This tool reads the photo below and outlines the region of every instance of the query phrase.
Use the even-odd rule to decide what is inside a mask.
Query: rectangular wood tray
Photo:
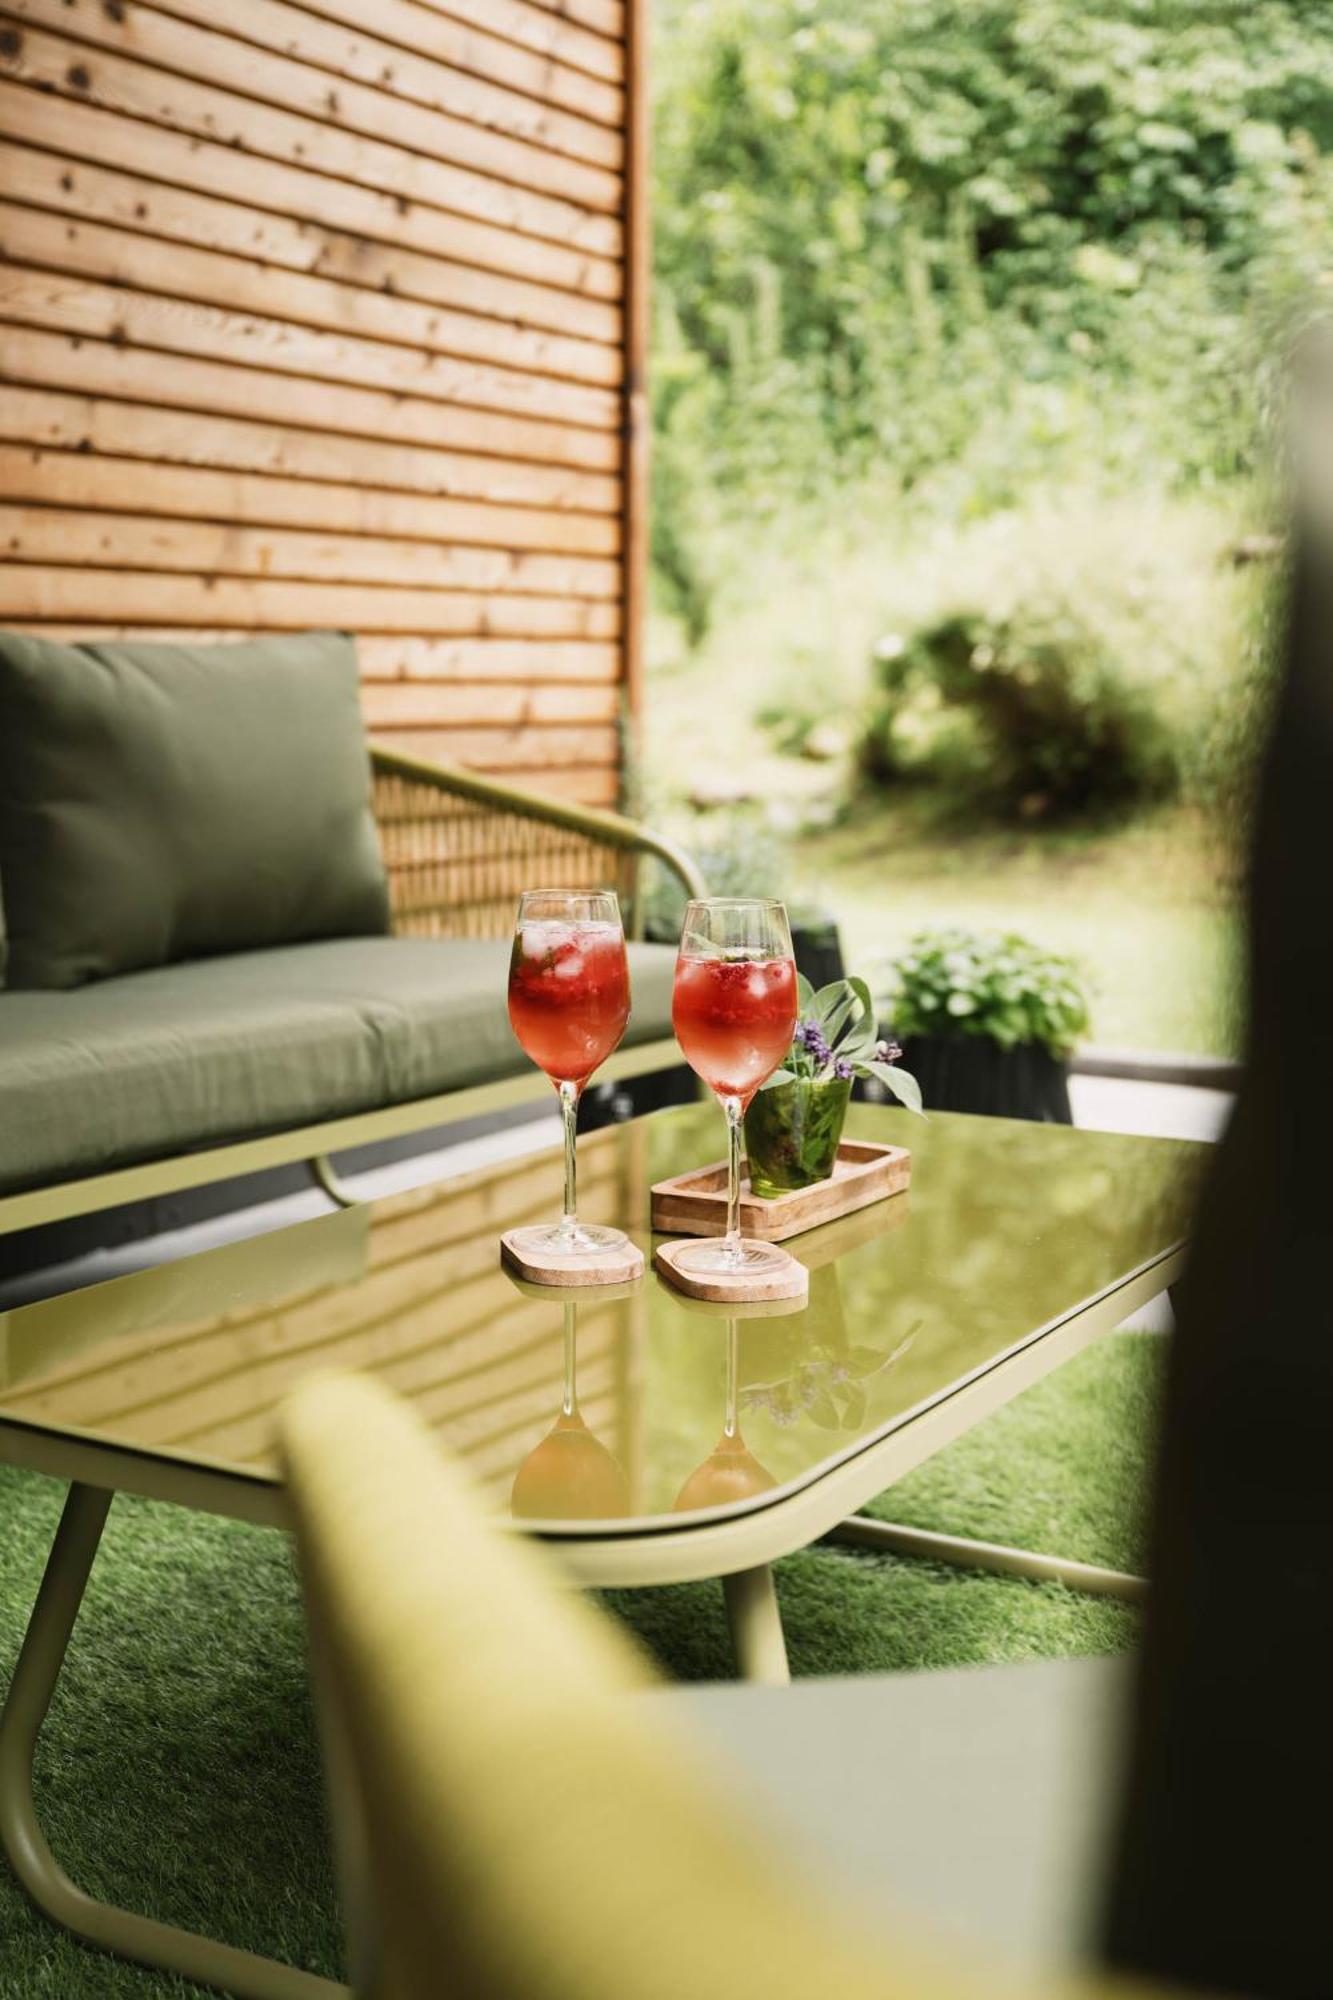
[[[775,1243],[906,1190],[911,1178],[911,1156],[908,1149],[844,1138],[840,1143],[832,1176],[809,1187],[767,1199],[752,1194],[742,1162],[741,1223],[743,1234]],[[726,1229],[726,1161],[711,1164],[652,1186],[651,1217],[653,1230],[671,1235],[722,1235]]]

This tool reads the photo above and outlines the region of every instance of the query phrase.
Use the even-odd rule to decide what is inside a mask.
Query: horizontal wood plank
[[[366,636],[359,640],[359,655],[364,676],[381,679],[520,681],[538,684],[556,680],[613,683],[619,679],[620,654],[614,643],[591,641],[509,640],[494,638],[448,640],[430,637]]]
[[[447,440],[460,435],[459,412],[420,401],[322,384],[95,339],[36,330],[11,324],[3,337],[3,370],[9,382],[62,391],[77,385],[86,395],[141,403],[159,421],[172,412],[183,416],[244,415],[267,420],[248,424],[248,431],[306,424],[308,430],[289,430],[290,458],[307,457],[334,468],[340,451],[348,462],[325,476],[350,477],[352,463],[383,467],[382,484],[416,486],[482,502],[595,512],[614,512],[619,499],[619,481],[613,476],[450,449]],[[75,297],[76,281],[0,271],[0,320],[10,317],[11,302],[21,290],[29,301],[45,288],[53,315],[63,300],[71,319],[87,303]],[[436,440],[429,445],[409,441],[424,436]],[[0,428],[10,418],[0,411]]]
[[[365,485],[337,485],[185,465],[96,456],[89,450],[50,450],[0,442],[0,488],[11,500],[240,524],[307,529],[509,549],[613,556],[619,546],[619,525],[614,517],[561,514],[552,510],[487,507],[420,494],[383,492]],[[78,436],[87,412],[80,399],[11,390],[30,412],[32,434],[51,422],[50,404],[64,410],[70,436]]]
[[[106,394],[80,394],[10,386],[0,396],[0,438],[27,445],[171,465],[203,467],[286,476],[287,481],[320,481],[346,492],[348,484],[389,489],[389,493],[453,497],[453,487],[442,454],[364,440],[114,400]],[[522,511],[506,506],[459,500],[476,529],[459,537],[480,544],[505,546],[515,518],[544,519],[604,531],[607,543],[586,538],[563,544],[592,550],[614,545],[620,527],[615,515],[561,515],[553,508]]]
[[[530,0],[530,5],[582,25],[602,37],[623,39],[626,32],[626,0]]]
[[[111,330],[167,348],[339,380],[382,385],[394,393],[432,396],[571,430],[605,430],[609,391],[555,379],[574,365],[604,378],[620,368],[618,350],[384,297],[304,274],[266,271],[237,256],[168,244],[96,223],[72,222],[42,210],[0,201],[0,250],[9,264],[8,289],[32,323],[50,324],[54,306],[36,296],[35,270],[50,273],[49,292],[59,284],[66,321],[74,312],[74,280],[86,277],[89,286],[76,330],[105,335]],[[606,463],[617,451],[603,437],[573,447]],[[493,427],[496,438],[508,436],[502,421]],[[138,334],[133,334],[129,304],[137,316]],[[599,424],[583,421],[595,411]]]
[[[615,724],[619,699],[614,687],[550,685],[532,687],[365,681],[362,688],[362,706],[368,727],[377,731],[400,728],[481,727],[522,730],[545,724]]]
[[[416,40],[382,39],[385,28],[396,20],[390,0],[378,0],[349,25],[322,9],[287,4],[287,0],[229,0],[224,12],[210,0],[150,0],[153,8],[204,27],[224,27],[227,33],[254,46],[311,65],[344,80],[353,81],[500,136],[618,174],[623,164],[623,134],[617,128],[586,120],[556,107],[541,90],[534,96],[514,93],[491,77],[463,75]],[[526,155],[519,158],[519,178],[524,180],[535,164]]]
[[[0,504],[0,556],[10,562],[177,571],[203,576],[270,577],[301,581],[355,582],[423,588],[605,599],[619,596],[619,571],[615,562],[566,556],[522,554],[365,537],[323,536],[278,529],[161,520],[132,515]]]
[[[28,32],[10,55],[0,54],[0,131],[64,157],[111,165],[142,180],[143,226],[154,229],[154,205],[173,190],[192,190],[239,204],[261,225],[280,216],[307,242],[312,263],[326,275],[478,311],[475,295],[452,293],[468,270],[495,283],[494,313],[579,334],[591,329],[548,317],[544,294],[615,300],[624,288],[620,263],[507,230],[476,224],[393,193],[250,154],[210,139],[151,123],[70,91],[64,80],[70,45]],[[262,226],[256,233],[256,255],[264,256]],[[438,273],[434,288],[424,288],[432,266]]]
[[[248,76],[263,73],[251,55],[240,67],[240,89],[231,91],[135,60],[109,49],[73,44],[58,33],[24,25],[16,48],[0,47],[0,66],[58,92],[94,102],[265,158],[306,166],[411,202],[419,201],[505,232],[546,240],[605,258],[621,254],[622,234],[618,217],[520,189],[378,139],[371,139],[243,94]],[[59,0],[9,0],[25,21],[44,20],[59,28],[69,20]],[[84,25],[97,25],[89,13]]]
[[[580,599],[485,595],[371,586],[184,576],[149,571],[85,569],[18,564],[0,570],[0,617],[15,622],[51,620],[98,623],[137,622],[279,630],[319,627],[361,632],[400,632],[521,637],[610,638],[618,633],[618,606]]]
[[[312,229],[306,222],[260,212],[240,202],[146,182],[140,176],[69,159],[66,155],[0,139],[0,188],[12,204],[127,232],[130,280],[143,289],[161,289],[162,262],[185,244],[194,257],[223,252],[218,260],[196,265],[199,276],[174,288],[196,298],[215,297],[214,282],[228,282],[222,303],[376,338],[569,377],[554,387],[554,414],[573,422],[608,423],[616,401],[612,389],[591,384],[618,381],[617,364],[584,347],[616,347],[622,336],[621,313],[614,302],[582,297],[412,252],[369,243],[356,235]],[[570,335],[576,345],[547,354],[522,337],[533,329]],[[56,234],[42,260],[56,268],[71,268]],[[0,133],[6,129],[9,105],[0,84]],[[12,101],[33,102],[32,94],[8,85]]]
[[[357,641],[362,674],[366,680],[478,681],[541,684],[557,681],[614,683],[618,679],[619,649],[613,642],[536,639],[463,638],[451,639],[405,635],[361,635]],[[47,637],[72,643],[125,640],[216,644],[237,640],[236,631],[213,628],[46,622],[40,628]]]
[[[487,78],[534,99],[622,130],[624,119],[624,91],[584,71],[457,20],[414,0],[375,0],[374,23],[377,34],[403,48],[415,50],[468,74]],[[365,20],[364,0],[304,0],[308,10],[357,29]]]
[[[541,772],[558,768],[614,767],[618,754],[618,733],[613,727],[552,725],[509,730],[476,728],[401,730],[376,729],[376,740],[393,741],[400,748],[425,759],[474,766],[488,770]]]
[[[612,14],[595,20],[590,31],[575,15],[572,4],[567,11],[551,11],[523,0],[422,0],[431,11],[485,29],[514,43],[603,79],[619,82],[624,78],[623,13],[619,17],[621,26],[608,28],[602,22],[617,18]]]
[[[610,223],[586,247],[605,251],[615,247],[622,186],[619,174],[526,143],[321,70],[267,46],[258,60],[254,48],[229,32],[240,13],[262,34],[267,11],[246,0],[233,0],[224,12],[210,7],[207,27],[131,0],[110,11],[98,0],[5,0],[15,17],[75,38],[86,47],[88,67],[95,67],[102,51],[133,56],[165,75],[189,79],[207,76],[218,88],[305,118],[341,146],[358,134],[377,146],[381,132],[392,129],[397,147],[449,178],[451,198],[446,205],[538,235],[560,239],[603,215]]]

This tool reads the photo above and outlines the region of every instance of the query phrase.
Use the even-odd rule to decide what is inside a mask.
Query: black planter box
[[[909,1039],[903,1046],[902,1066],[921,1084],[925,1109],[964,1112],[1072,1124],[1067,1065],[1053,1057],[1041,1044],[1022,1044],[1007,1050],[985,1037],[984,1036]]]

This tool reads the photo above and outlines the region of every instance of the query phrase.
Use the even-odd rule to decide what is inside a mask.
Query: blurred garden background
[[[1239,842],[1282,557],[1276,462],[1285,356],[1302,325],[1333,303],[1333,5],[1300,0],[655,0],[653,561],[645,767],[639,799],[700,852],[715,890],[739,885],[837,915],[849,964],[878,984],[913,932],[950,924],[1017,930],[1087,968],[1096,1042],[1216,1054],[1233,1050]]]

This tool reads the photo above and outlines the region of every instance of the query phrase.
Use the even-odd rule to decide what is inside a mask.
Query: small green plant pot
[[[746,1113],[744,1124],[750,1188],[765,1200],[815,1184],[832,1174],[852,1089],[851,1080],[797,1078],[790,1082],[758,1091]]]

